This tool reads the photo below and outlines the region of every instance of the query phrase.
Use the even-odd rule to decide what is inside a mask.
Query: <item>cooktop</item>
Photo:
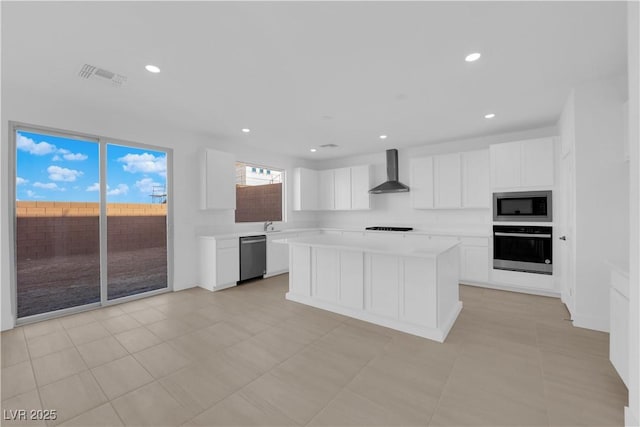
[[[397,227],[377,226],[373,226],[371,227],[366,227],[366,230],[385,231],[400,231],[404,232],[413,230],[413,228],[411,227]]]

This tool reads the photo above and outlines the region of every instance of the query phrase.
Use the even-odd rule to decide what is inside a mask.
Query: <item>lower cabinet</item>
[[[199,262],[199,286],[212,291],[223,289],[229,287],[234,286],[239,279],[239,241],[238,237],[223,239],[207,236],[200,236],[199,241],[200,249],[199,253],[200,257]]]
[[[397,256],[380,254],[368,254],[368,284],[366,306],[369,311],[376,314],[391,318],[397,318],[399,313],[400,263],[401,259]]]
[[[288,245],[285,244],[273,243],[273,240],[296,237],[296,234],[283,233],[279,233],[267,235],[266,251],[267,261],[267,268],[266,277],[271,276],[287,272],[289,269],[289,256]]]
[[[460,280],[462,281],[487,283],[489,280],[489,262],[490,264],[488,242],[488,238],[461,238],[460,251]]]

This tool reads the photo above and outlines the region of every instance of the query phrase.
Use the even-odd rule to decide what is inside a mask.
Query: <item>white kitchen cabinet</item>
[[[318,171],[305,168],[294,168],[293,203],[293,209],[297,211],[314,210],[361,210],[370,209],[370,197],[368,192],[371,187],[371,165],[366,165]]]
[[[236,208],[235,165],[235,158],[233,154],[210,149],[205,149],[201,159],[201,209],[210,210],[223,210]]]
[[[460,280],[463,282],[478,283],[487,283],[489,280],[489,250],[487,238],[461,238],[460,251]]]
[[[291,265],[295,266],[289,274],[289,286],[290,292],[305,297],[311,296],[311,274],[312,270],[311,253],[311,247],[307,246],[291,245],[286,245],[289,247],[290,259]]]
[[[299,211],[310,210],[318,210],[318,171],[305,168],[295,168],[293,172],[293,185],[294,189],[293,204],[293,210]]]
[[[490,145],[491,167],[491,183],[493,188],[524,189],[528,188],[541,187],[547,188],[553,186],[554,180],[554,138],[537,139]]]
[[[312,248],[312,270],[314,273],[312,280],[312,296],[321,300],[335,303],[338,299],[339,283],[339,252],[332,248]]]
[[[371,253],[373,254],[368,254],[368,276],[366,293],[367,299],[365,308],[375,314],[390,318],[398,318],[399,312],[399,306],[400,276],[399,271],[401,259],[397,256]]]
[[[412,207],[416,209],[432,209],[434,206],[434,188],[433,165],[433,157],[425,157],[421,158],[415,158],[411,160],[410,167],[410,192]]]
[[[480,150],[465,152],[461,152],[462,186],[462,208],[489,208],[491,203],[490,174],[489,149]]]
[[[434,156],[433,164],[434,174],[434,206],[437,208],[461,208],[461,174],[460,153],[452,153],[450,154],[440,155]]]
[[[212,291],[223,289],[235,285],[239,278],[239,241],[238,237],[220,239],[210,236],[201,236],[199,239],[199,277],[199,286]]]
[[[491,183],[493,188],[515,188],[520,187],[521,163],[521,145],[518,141],[514,143],[509,143],[495,144],[490,146],[491,178]]]
[[[402,300],[400,318],[405,321],[415,324],[435,328],[437,325],[437,310],[428,310],[424,308],[428,305],[429,301],[438,301],[436,281],[425,280],[425,278],[436,277],[436,266],[435,259],[429,259],[413,258],[407,257],[402,261],[403,275]]]
[[[522,160],[521,183],[522,187],[552,186],[554,181],[554,146],[552,138],[545,138],[536,140],[522,141]]]
[[[334,169],[330,170],[323,170],[318,172],[318,210],[335,210],[335,192]]]
[[[371,165],[363,165],[361,166],[357,166],[351,167],[351,210],[366,210],[371,208],[369,191],[372,187],[372,180]]]
[[[283,273],[289,271],[289,258],[288,245],[285,244],[273,243],[273,240],[297,237],[295,233],[278,232],[266,235],[266,253],[267,269],[265,277],[267,277]]]
[[[351,210],[351,194],[352,190],[351,183],[351,168],[347,167],[348,168],[339,168],[333,170],[334,188],[334,209],[339,210]]]
[[[362,310],[364,307],[364,257],[363,252],[357,251],[341,250],[339,256],[340,270],[339,277],[340,283],[338,301],[340,305],[351,309]]]

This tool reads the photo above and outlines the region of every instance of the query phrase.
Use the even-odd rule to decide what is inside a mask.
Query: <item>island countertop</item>
[[[366,237],[354,236],[322,235],[301,236],[300,237],[277,239],[272,242],[276,243],[350,250],[355,250],[370,253],[376,253],[416,257],[425,257],[430,258],[435,257],[453,248],[459,244],[458,242],[431,241],[429,242],[402,242],[386,241],[383,239],[371,239]]]

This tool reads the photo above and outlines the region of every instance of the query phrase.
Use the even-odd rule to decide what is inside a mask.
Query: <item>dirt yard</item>
[[[100,274],[98,254],[60,256],[42,259],[17,259],[18,318],[100,301]],[[108,257],[108,299],[114,299],[143,292],[167,287],[167,256],[165,246],[131,251],[109,252]]]

